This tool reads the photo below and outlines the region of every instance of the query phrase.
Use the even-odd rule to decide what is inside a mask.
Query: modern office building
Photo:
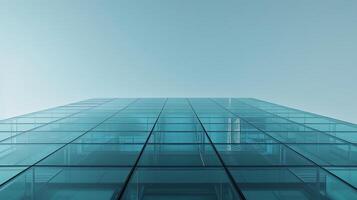
[[[84,199],[177,200],[209,200],[213,199],[222,200],[240,199],[257,200],[297,200],[312,199],[316,200],[349,199],[357,199],[357,125],[326,117],[251,98],[149,98],[127,99],[91,99],[0,121],[0,200],[25,199],[63,199],[67,200]]]

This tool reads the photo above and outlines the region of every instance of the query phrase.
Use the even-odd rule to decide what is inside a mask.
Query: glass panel
[[[233,131],[229,132],[208,132],[208,134],[211,139],[213,143],[225,143],[229,144],[240,143],[275,143],[275,140],[266,134],[262,132],[258,131],[241,131],[235,132],[237,131]]]
[[[254,126],[259,128],[260,129],[264,131],[273,131],[271,132],[278,131],[282,131],[286,132],[293,131],[313,131],[313,130],[309,128],[302,125],[290,123],[285,123],[287,124],[254,124]]]
[[[24,117],[17,117],[15,118],[11,118],[3,121],[3,122],[8,123],[48,123],[52,121],[54,121],[60,118],[40,118]]]
[[[357,132],[357,126],[347,125],[348,124],[334,123],[327,123],[323,124],[305,124],[306,126],[311,127],[318,130],[325,131],[350,131]]]
[[[325,132],[328,134],[336,137],[346,141],[349,142],[353,143],[357,143],[357,132]]]
[[[92,124],[95,123],[100,123],[105,120],[107,116],[98,117],[94,116],[92,117],[71,117],[62,119],[56,122],[57,123],[88,123]]]
[[[199,123],[198,118],[197,120],[196,116],[190,117],[186,118],[188,117],[183,118],[185,117],[178,117],[174,118],[172,117],[168,118],[160,116],[159,120],[158,118],[158,123]]]
[[[353,189],[326,172],[318,168],[308,168],[304,167],[300,168],[270,168],[263,167],[259,168],[229,168],[236,182],[243,192],[247,199],[252,200],[259,200],[263,199],[268,200],[279,200],[283,199],[298,200],[333,199],[357,199],[357,192]]]
[[[31,129],[33,129],[37,127],[43,126],[45,124],[32,123],[34,124],[26,123],[0,123],[0,131],[14,132],[19,131],[27,131]]]
[[[149,140],[149,143],[209,143],[209,141],[207,137],[205,132],[153,132]]]
[[[37,199],[41,200],[56,199],[68,199],[73,200],[92,199],[94,200],[98,199],[109,200],[120,191],[130,169],[126,168],[118,168],[108,167],[104,168],[92,167],[35,167],[28,170],[15,179],[13,180],[0,190],[0,199],[16,200],[25,199]]]
[[[211,145],[207,144],[182,144],[178,145],[170,144],[148,144],[145,148],[142,156],[139,161],[139,166],[221,166],[221,165]]]
[[[195,114],[190,112],[191,113],[163,113],[159,116],[161,117],[170,118],[168,117],[178,118],[176,117],[191,118],[196,117],[196,115]]]
[[[31,132],[26,132],[18,135],[16,136],[3,141],[2,143],[67,143],[71,141],[84,133],[82,132],[41,132],[29,131]]]
[[[137,168],[134,173],[126,189],[122,199],[139,200],[165,199],[176,200],[180,199],[181,200],[210,199],[229,200],[241,199],[230,182],[224,170],[220,168]]]
[[[96,124],[91,124],[89,123],[85,124],[83,123],[79,124],[71,123],[52,123],[36,129],[36,131],[87,131],[96,126]]]
[[[221,156],[226,165],[233,166],[261,166],[268,165],[266,166],[283,165],[313,165],[301,156],[297,154],[293,151],[280,144],[242,144],[220,145],[217,144],[215,145]]]
[[[238,122],[241,120],[238,117],[224,118],[223,117],[217,118],[212,117],[208,118],[207,117],[203,118],[205,117],[200,117],[200,121],[205,124],[206,123],[226,123],[230,124],[231,123]]]
[[[26,169],[26,167],[0,167],[0,184],[2,184],[8,180],[22,171]]]
[[[338,166],[353,165],[357,165],[357,147],[353,145],[345,144],[296,144],[292,144],[288,146],[290,146],[303,155],[308,158],[320,165],[327,165],[327,166],[331,165]]]
[[[131,124],[133,123],[126,124],[120,123],[122,124],[102,124],[95,128],[94,131],[150,131],[154,125],[155,124]]]
[[[326,169],[328,170],[337,176],[341,178],[350,184],[357,188],[357,167],[327,167]]]
[[[296,132],[265,132],[274,138],[282,142],[287,143],[342,143],[343,141],[328,135],[328,134],[315,131],[307,132],[302,131]]]
[[[0,144],[0,165],[31,165],[35,163],[60,147],[62,145],[49,144],[43,145],[45,144]]]
[[[156,117],[152,118],[148,118],[144,117],[140,118],[123,118],[113,117],[105,121],[105,123],[127,123],[140,124],[138,123],[150,124],[155,123],[155,122],[157,118]]]
[[[228,124],[203,124],[207,132],[208,131],[257,131],[257,129],[250,125],[246,123],[232,123]]]
[[[149,132],[89,132],[84,135],[76,140],[75,143],[145,143],[146,140],[149,135]]]
[[[291,123],[286,119],[276,117],[272,118],[274,117],[245,117],[245,120],[249,121],[251,123],[259,123],[257,124],[266,123]]]
[[[141,150],[143,145],[117,144],[69,144],[52,155],[39,163],[38,165],[58,165],[81,166],[129,166],[133,165],[137,158]]]
[[[5,131],[0,131],[0,141],[5,140],[20,133],[23,133],[21,132],[15,132],[9,131],[11,132]]]
[[[325,118],[313,117],[304,117],[296,118],[290,117],[289,120],[299,123],[328,123],[332,121],[330,120]]]
[[[176,124],[156,124],[154,131],[176,131],[174,132],[181,131],[199,131],[199,132],[203,131],[201,124],[186,124],[178,123]]]

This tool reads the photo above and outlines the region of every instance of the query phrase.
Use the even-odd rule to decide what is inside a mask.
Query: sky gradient
[[[0,2],[0,119],[93,97],[253,97],[357,123],[357,36],[357,0],[266,0],[258,1],[238,0],[216,1],[200,0],[100,1],[56,0],[52,1],[38,0],[5,0]]]

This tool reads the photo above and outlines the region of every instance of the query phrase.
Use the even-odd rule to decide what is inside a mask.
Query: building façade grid
[[[288,200],[315,199],[357,199],[357,125],[252,98],[103,98],[86,100],[0,121],[0,199],[172,199],[196,200],[201,199],[265,199]]]

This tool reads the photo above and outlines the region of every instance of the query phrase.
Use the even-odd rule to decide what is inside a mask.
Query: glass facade
[[[91,99],[0,121],[0,199],[68,199],[107,199],[154,200],[169,199],[197,200],[206,199],[229,200],[234,199],[263,200],[346,199],[357,199],[357,125],[326,117],[251,98],[148,98],[128,99],[114,98],[110,99]]]

